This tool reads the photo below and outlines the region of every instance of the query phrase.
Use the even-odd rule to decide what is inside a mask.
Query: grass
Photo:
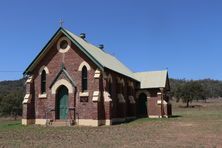
[[[222,147],[222,100],[214,100],[207,103],[197,102],[193,102],[194,108],[180,108],[181,104],[173,103],[173,111],[174,117],[167,119],[153,119],[143,118],[127,123],[112,126],[92,127],[82,127],[78,126],[72,127],[57,127],[27,126],[22,126],[19,121],[12,121],[0,119],[0,147],[77,147]]]
[[[21,127],[21,121],[12,121],[4,120],[6,121],[2,120],[1,121],[0,126],[0,130],[8,129],[19,128]]]

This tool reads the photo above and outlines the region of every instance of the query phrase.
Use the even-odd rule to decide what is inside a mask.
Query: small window
[[[88,79],[87,76],[88,78],[87,74],[88,75],[86,66],[83,66],[82,71],[82,92],[87,91],[88,87],[87,89],[87,84],[88,82],[87,83]]]
[[[68,45],[68,42],[66,40],[62,40],[60,44],[60,48],[62,49],[66,49]]]
[[[45,94],[46,92],[46,72],[44,69],[41,74],[41,94]]]
[[[65,37],[62,37],[58,40],[57,45],[57,49],[60,53],[64,53],[68,51],[71,47],[71,42],[68,38],[64,36]]]

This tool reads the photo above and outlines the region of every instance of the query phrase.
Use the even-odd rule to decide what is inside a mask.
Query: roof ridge
[[[168,72],[168,70],[156,70],[152,71],[147,71],[135,72],[133,74],[146,73],[159,72]]]

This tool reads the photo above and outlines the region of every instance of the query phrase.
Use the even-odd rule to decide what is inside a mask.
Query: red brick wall
[[[161,91],[159,90],[161,89],[157,88],[155,89],[149,89],[145,90],[148,91],[150,95],[149,99],[148,97],[147,106],[148,106],[147,110],[148,116],[161,116],[161,104],[157,104],[157,101],[160,100],[161,100],[161,95],[156,94]],[[163,115],[170,115],[173,114],[169,111],[171,110],[171,105],[163,105]],[[166,100],[164,96],[166,95],[165,94],[163,94],[163,99],[167,102],[168,102],[167,98]],[[163,93],[165,93],[164,91]]]
[[[70,95],[69,96],[69,107],[73,107],[75,102],[76,106],[76,112],[78,112],[78,118],[83,119],[97,119],[98,117],[98,107],[97,103],[92,102],[92,99],[93,91],[96,91],[99,87],[99,83],[94,78],[94,74],[96,69],[97,69],[96,65],[91,62],[89,58],[88,58],[73,44],[71,45],[72,49],[71,49],[67,52],[63,54],[63,53],[58,52],[57,47],[56,48],[57,41],[55,41],[50,50],[45,56],[38,64],[33,72],[34,78],[34,84],[35,84],[34,88],[35,104],[36,118],[45,118],[45,113],[48,108],[52,108],[55,107],[55,96],[51,94],[50,88],[49,87],[59,71],[60,71],[63,60],[64,58],[64,65],[67,71],[71,77],[72,77],[76,84],[76,93],[75,97],[74,94]],[[85,61],[91,66],[91,70],[89,71],[88,72],[88,87],[89,97],[88,102],[80,102],[79,93],[81,90],[81,73],[78,69],[79,65],[84,61]],[[46,83],[47,93],[47,98],[45,99],[41,99],[37,97],[40,93],[41,88],[40,87],[40,82],[41,78],[39,75],[39,70],[44,64],[49,70],[49,75],[48,73],[46,77],[47,81]],[[51,116],[55,116],[53,114],[53,112]]]
[[[35,96],[30,96],[30,102],[26,104],[23,104],[23,113],[22,115],[23,119],[35,119]],[[31,92],[34,93],[34,83],[27,83],[26,86],[26,94],[30,94]]]
[[[110,102],[110,107],[108,103],[105,103],[106,108],[110,108],[111,109],[111,110],[110,114],[111,118],[124,118],[132,116],[136,116],[136,104],[130,104],[129,97],[129,95],[133,95],[135,100],[136,91],[134,90],[132,94],[128,91],[128,81],[129,81],[133,82],[135,87],[136,87],[138,82],[132,79],[125,76],[119,74],[110,70],[105,69],[107,70],[105,71],[107,76],[110,74],[112,77],[112,95],[111,93],[112,102]],[[126,102],[124,103],[120,103],[117,97],[118,93],[122,93]],[[104,86],[104,90],[108,92],[109,90],[109,83],[107,79],[105,79],[103,84]],[[122,88],[119,84],[117,79],[118,77],[124,80],[125,84],[125,85],[122,90]],[[106,117],[110,115],[107,115],[108,112],[106,112]]]
[[[161,114],[161,105],[157,105],[157,100],[161,99],[157,97],[150,97],[152,98],[148,99],[148,116],[152,115],[151,116],[153,115],[158,116],[162,115]]]

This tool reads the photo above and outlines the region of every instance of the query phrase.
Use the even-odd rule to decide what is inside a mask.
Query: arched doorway
[[[67,115],[68,103],[68,91],[67,87],[66,87],[63,85],[62,85],[57,89],[56,94],[56,119],[66,119]]]
[[[142,117],[146,117],[145,116],[147,117],[148,116],[147,111],[147,95],[143,93],[142,92],[139,96],[138,101],[138,115]]]

